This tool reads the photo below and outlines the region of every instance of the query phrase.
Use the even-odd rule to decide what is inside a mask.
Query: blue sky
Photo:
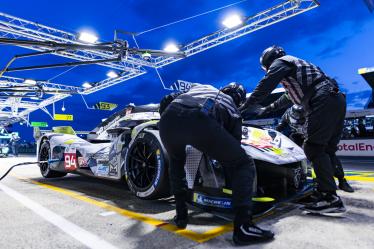
[[[170,85],[177,79],[206,83],[221,86],[232,81],[242,82],[249,92],[254,88],[263,75],[258,62],[263,49],[274,44],[282,45],[288,53],[308,60],[318,65],[329,75],[337,79],[348,96],[349,108],[362,108],[370,93],[370,88],[357,72],[357,68],[374,66],[373,42],[374,38],[374,15],[369,12],[363,1],[352,0],[338,1],[320,0],[321,6],[311,11],[186,59],[162,68],[160,72],[165,82]],[[138,32],[235,2],[235,0],[191,0],[179,1],[127,0],[85,1],[73,0],[57,1],[38,0],[28,1],[24,0],[14,1],[10,0],[1,2],[0,11],[71,32],[78,32],[83,29],[90,29],[99,34],[101,41],[112,41],[114,29],[119,29]],[[163,29],[147,33],[138,37],[139,45],[144,48],[161,49],[167,41],[173,40],[183,44],[222,28],[220,22],[224,16],[235,10],[248,16],[283,1],[281,0],[249,0],[236,6]],[[91,105],[101,100],[119,104],[118,110],[130,102],[137,104],[144,104],[152,102],[158,102],[167,91],[163,90],[155,72],[149,69],[147,74],[88,96],[86,100]],[[38,111],[31,114],[31,121],[46,121],[51,125],[70,125],[79,130],[90,130],[103,118],[111,114],[111,112],[87,110],[79,96],[74,96],[64,100],[66,112],[74,114],[75,122],[53,122],[45,113]],[[97,66],[80,66],[54,80],[55,82],[80,86],[84,81],[97,81],[103,79],[108,69]],[[48,80],[67,68],[17,73],[8,73],[9,76],[34,78]],[[0,49],[0,64],[2,68],[13,55],[29,51],[27,50],[3,45]],[[44,64],[63,60],[55,57],[47,56],[39,59],[29,59],[15,65],[30,64]],[[30,138],[32,128],[24,129],[15,124],[14,129],[20,129],[23,137]],[[62,102],[57,102],[56,109],[61,110]]]

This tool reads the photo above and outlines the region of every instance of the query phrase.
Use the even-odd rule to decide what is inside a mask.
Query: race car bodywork
[[[70,173],[115,180],[124,180],[135,195],[143,199],[155,199],[170,196],[168,174],[168,155],[162,144],[159,134],[157,124],[160,117],[154,106],[140,106],[130,114],[123,111],[116,113],[93,130],[85,140],[75,135],[73,130],[68,127],[62,127],[56,128],[51,132],[40,135],[38,142],[38,157],[40,161],[52,160],[52,163],[40,163],[40,169],[43,177],[60,177]],[[307,170],[305,156],[301,148],[277,131],[251,127],[244,127],[242,145],[246,152],[255,160],[257,176],[254,185],[254,194],[263,203],[265,199],[272,205],[278,200],[287,198],[305,193],[310,186],[306,179]],[[223,210],[231,210],[231,183],[230,172],[213,159],[209,158],[189,145],[187,149],[187,158],[185,167],[190,194],[190,202],[198,206]]]

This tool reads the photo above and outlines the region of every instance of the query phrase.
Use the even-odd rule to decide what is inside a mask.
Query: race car
[[[43,177],[61,177],[71,173],[126,182],[131,192],[141,199],[156,199],[170,196],[168,174],[168,155],[161,141],[157,124],[160,118],[157,105],[136,106],[130,112],[126,109],[116,113],[96,127],[85,140],[77,136],[71,127],[56,127],[50,132],[38,135],[37,146],[38,161],[43,161],[39,166]],[[242,145],[248,155],[255,159],[256,171],[256,179],[254,183],[254,200],[260,213],[267,210],[280,201],[305,195],[310,191],[311,185],[307,178],[307,164],[303,150],[282,134],[274,130],[245,126],[243,130]],[[186,149],[187,158],[185,168],[190,196],[189,200],[191,204],[209,209],[217,209],[221,211],[231,210],[231,183],[230,170],[223,167],[216,161],[188,145]]]

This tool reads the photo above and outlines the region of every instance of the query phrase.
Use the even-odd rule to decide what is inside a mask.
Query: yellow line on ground
[[[203,233],[199,233],[189,230],[185,229],[183,230],[179,229],[174,225],[161,220],[158,220],[135,212],[120,208],[104,202],[96,200],[73,191],[54,186],[49,184],[43,183],[36,181],[19,177],[19,178],[40,186],[60,193],[69,196],[73,198],[99,207],[111,211],[113,211],[123,216],[137,220],[156,227],[179,235],[199,243],[202,243],[221,235],[227,232],[232,231],[232,224],[229,224],[217,227]]]
[[[345,176],[345,177],[347,180],[356,181],[370,182],[374,182],[374,178],[373,177],[369,177],[355,176]]]

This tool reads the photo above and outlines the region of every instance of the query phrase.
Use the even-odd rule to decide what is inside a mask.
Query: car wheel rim
[[[49,159],[49,149],[48,147],[44,147],[41,149],[40,156],[40,161],[48,161]],[[46,162],[42,163],[40,163],[40,168],[43,173],[45,173],[48,169],[48,163]]]
[[[132,149],[129,154],[128,173],[129,180],[138,188],[142,190],[145,190],[152,186],[156,176],[157,170],[157,157],[156,153],[157,149],[155,145],[150,142],[146,141],[137,141],[134,145]]]

